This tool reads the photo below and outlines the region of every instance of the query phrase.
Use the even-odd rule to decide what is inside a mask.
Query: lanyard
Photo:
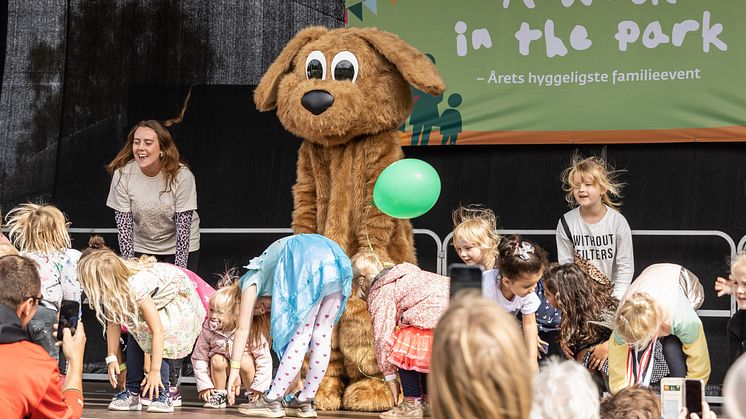
[[[626,377],[627,383],[630,387],[635,385],[648,386],[652,377],[653,365],[653,354],[657,339],[657,334],[646,349],[642,353],[640,356],[638,350],[631,347],[628,348],[627,360]]]

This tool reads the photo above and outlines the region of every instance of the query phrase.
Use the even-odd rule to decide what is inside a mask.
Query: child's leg
[[[144,360],[145,355],[143,351],[132,335],[128,333],[126,353],[126,363],[127,367],[126,372],[126,387],[132,394],[140,394],[140,385],[144,376]]]
[[[331,352],[331,337],[335,319],[340,308],[343,298],[341,293],[338,292],[327,296],[322,300],[321,305],[315,320],[312,324],[313,330],[310,345],[311,352],[309,359],[309,365],[302,391],[297,398],[300,402],[313,399],[327,370],[328,365]]]
[[[411,399],[420,399],[423,394],[423,389],[421,385],[420,373],[416,371],[410,370],[399,369],[399,376],[401,383],[404,397]]]
[[[419,373],[420,381],[420,385],[422,390],[422,394],[423,400],[428,400],[428,391],[427,384],[428,374],[423,373]]]
[[[168,386],[172,387],[176,387],[179,379],[183,364],[183,359],[171,359],[165,360],[164,358],[164,362],[168,362],[169,372],[169,382]]]
[[[267,395],[268,399],[273,400],[277,399],[285,395],[290,384],[299,373],[312,336],[313,324],[319,311],[319,305],[315,305],[310,311],[291,339],[281,359],[274,379]]]
[[[216,390],[222,390],[226,389],[228,373],[229,362],[227,358],[220,354],[214,354],[210,359],[210,368],[211,380],[212,380]]]
[[[250,354],[244,353],[241,361],[240,374],[241,379],[243,382],[247,393],[252,394],[255,392],[251,387],[255,377],[256,371],[254,359]]]

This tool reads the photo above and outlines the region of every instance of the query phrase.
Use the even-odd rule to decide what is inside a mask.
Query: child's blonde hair
[[[497,218],[492,210],[479,205],[473,204],[465,207],[461,206],[452,213],[452,218],[454,227],[453,234],[453,243],[458,238],[477,245],[483,250],[485,259],[495,259],[497,256],[497,251],[501,238],[497,231]]]
[[[746,264],[746,252],[739,252],[731,261],[730,268],[731,274],[735,268],[740,265]]]
[[[572,191],[580,186],[574,179],[577,174],[582,179],[592,179],[592,181],[607,191],[602,196],[602,202],[606,205],[617,210],[621,205],[621,189],[626,185],[617,179],[619,175],[624,170],[615,170],[612,166],[608,164],[604,156],[593,156],[584,158],[576,151],[573,155],[571,161],[570,166],[562,172],[561,179],[563,183],[563,189],[566,193],[565,198],[571,208],[573,208],[577,205]]]
[[[4,256],[13,255],[19,255],[19,254],[18,250],[10,243],[4,242],[0,244],[0,257]]]
[[[56,251],[62,251],[71,247],[71,241],[68,231],[69,223],[63,213],[53,205],[28,203],[20,205],[13,209],[6,215],[10,239],[20,251],[34,251],[44,253],[50,253]]]
[[[638,292],[633,294],[620,305],[617,311],[615,321],[618,333],[628,344],[640,349],[647,347],[656,336],[663,321],[661,314],[658,309],[655,300],[646,293]]]
[[[478,291],[460,291],[444,314],[435,331],[432,352],[431,371],[428,378],[433,418],[528,418],[532,403],[531,370],[524,342],[514,319],[495,303],[481,297]]]
[[[235,331],[237,325],[240,312],[241,289],[238,274],[237,276],[235,267],[226,270],[223,274],[219,275],[218,290],[209,297],[210,306],[224,307],[224,315],[222,321],[223,331],[230,332]],[[263,340],[271,344],[270,325],[270,315],[267,313],[258,315],[254,315],[248,339],[247,341],[249,345],[256,346],[260,345]]]
[[[355,254],[351,259],[352,269],[354,281],[352,286],[356,289],[355,294],[358,298],[366,299],[371,287],[372,282],[379,273],[385,268],[391,266],[391,263],[384,262],[379,256],[372,252],[365,251]]]
[[[140,324],[138,305],[128,285],[128,278],[141,271],[149,269],[155,262],[154,258],[143,255],[140,260],[126,261],[107,248],[92,251],[80,259],[77,267],[78,277],[89,300],[89,305],[95,312],[98,320],[106,330],[107,322],[131,326]]]

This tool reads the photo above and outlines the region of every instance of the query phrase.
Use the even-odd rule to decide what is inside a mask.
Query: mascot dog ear
[[[405,80],[418,89],[432,95],[439,95],[444,91],[446,86],[433,63],[421,52],[402,40],[396,35],[391,33],[372,28],[356,28],[351,29],[355,35],[367,41],[379,53],[395,66],[403,76]]]
[[[262,78],[254,93],[254,99],[257,109],[263,112],[268,111],[276,107],[278,86],[281,77],[289,71],[293,60],[298,51],[307,43],[321,37],[329,31],[326,27],[309,27],[297,33],[293,39],[287,44],[280,54],[270,66]]]

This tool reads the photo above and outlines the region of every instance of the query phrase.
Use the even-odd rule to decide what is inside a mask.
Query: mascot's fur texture
[[[264,75],[254,94],[255,104],[260,111],[276,109],[280,121],[287,130],[304,139],[298,152],[297,179],[293,189],[294,206],[292,228],[295,233],[319,233],[337,242],[350,257],[371,247],[378,254],[395,262],[415,262],[412,226],[408,220],[394,219],[371,207],[373,186],[382,170],[403,156],[397,131],[413,109],[410,84],[422,91],[435,95],[440,94],[445,86],[435,67],[427,57],[393,34],[375,29],[346,28],[330,30],[322,27],[312,27],[301,31],[290,41]],[[339,325],[338,338],[332,348],[342,353],[333,355],[324,381],[315,399],[317,408],[324,410],[382,411],[391,407],[390,393],[383,382],[365,376],[381,377],[375,359],[371,322],[365,302],[351,296]]]

